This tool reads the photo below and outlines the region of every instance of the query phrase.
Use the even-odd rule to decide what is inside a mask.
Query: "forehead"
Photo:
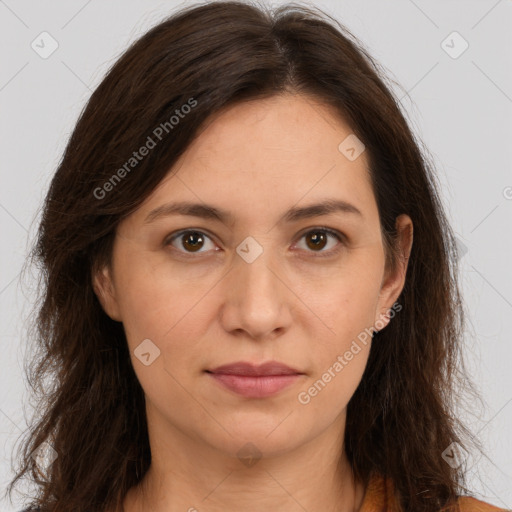
[[[200,136],[189,146],[189,153],[194,153],[197,159],[203,156],[222,157],[220,148],[239,156],[243,154],[256,160],[264,158],[271,152],[281,153],[283,157],[288,153],[296,153],[302,156],[307,155],[318,159],[327,158],[335,151],[339,151],[339,143],[352,133],[352,129],[334,108],[309,95],[287,93],[263,99],[252,100],[231,105],[206,120],[200,130]],[[365,156],[363,152],[362,159],[366,165]]]
[[[365,151],[354,159],[348,158],[342,143],[354,136],[350,127],[332,108],[308,96],[287,94],[233,105],[205,121],[198,135],[149,199],[144,209],[146,214],[157,205],[171,199],[217,204],[224,210],[238,210],[237,215],[252,212],[265,214],[275,210],[275,214],[281,213],[282,207],[319,202],[328,197],[349,202],[361,210],[375,209]]]

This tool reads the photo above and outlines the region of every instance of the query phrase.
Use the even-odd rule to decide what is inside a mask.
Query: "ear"
[[[374,320],[378,330],[382,330],[389,323],[390,319],[389,311],[401,293],[405,284],[405,278],[413,242],[413,226],[412,221],[408,215],[402,214],[396,218],[396,226],[398,237],[397,243],[399,244],[399,256],[397,264],[397,268],[386,273],[381,286],[378,303],[378,308],[379,316]]]
[[[116,296],[114,285],[112,280],[111,271],[109,267],[107,265],[94,271],[92,277],[92,281],[93,289],[105,313],[112,319],[116,321],[122,321]]]

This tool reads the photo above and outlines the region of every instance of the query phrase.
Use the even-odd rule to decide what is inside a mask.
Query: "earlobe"
[[[386,307],[381,310],[380,316],[376,319],[375,324],[374,326],[377,331],[380,331],[384,329],[388,324],[390,320],[390,316],[389,311]]]
[[[92,277],[92,283],[93,289],[105,313],[112,319],[116,321],[122,321],[112,280],[110,270],[106,265],[104,267],[95,271]]]

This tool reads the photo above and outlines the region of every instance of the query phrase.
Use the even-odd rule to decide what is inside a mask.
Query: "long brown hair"
[[[398,300],[403,309],[384,330],[374,333],[369,359],[361,383],[348,404],[345,446],[355,476],[367,484],[373,472],[391,478],[401,510],[418,512],[438,510],[466,490],[464,466],[452,467],[441,455],[453,443],[468,447],[471,435],[454,413],[454,391],[468,388],[477,396],[464,368],[461,349],[465,311],[459,294],[456,240],[445,215],[431,158],[411,131],[383,71],[346,27],[319,9],[297,4],[282,5],[272,10],[261,5],[228,1],[191,5],[167,18],[137,40],[115,63],[90,98],[76,124],[45,199],[37,238],[29,260],[40,268],[40,297],[32,331],[33,355],[28,380],[37,398],[37,413],[19,456],[21,465],[7,492],[27,473],[39,491],[33,502],[44,512],[105,510],[117,507],[128,490],[142,479],[151,462],[146,420],[144,394],[132,367],[122,323],[111,320],[101,308],[92,286],[92,271],[109,261],[117,224],[143,202],[163,179],[212,114],[238,102],[263,98],[289,91],[320,99],[342,117],[366,146],[389,266],[397,265],[395,218],[403,212],[410,216],[414,225],[414,240],[404,288]],[[57,457],[44,474],[33,456],[42,445],[51,446]],[[150,147],[144,157],[135,158],[132,153],[143,146]]]

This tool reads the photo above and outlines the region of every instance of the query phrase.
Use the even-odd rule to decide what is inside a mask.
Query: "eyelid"
[[[346,241],[346,235],[338,230],[324,226],[312,226],[314,227],[305,228],[297,237],[294,245],[300,241],[306,234],[317,231],[322,233],[322,231],[335,238],[343,245]],[[172,233],[164,239],[163,243],[164,247],[169,246],[176,239],[188,233],[198,233],[206,236],[215,243],[215,236],[211,234],[207,229],[201,228],[186,228]],[[326,257],[334,255],[340,250],[339,247],[324,251],[317,252],[313,251],[306,251],[316,256],[313,257]],[[196,253],[182,251],[173,247],[179,254],[183,255],[187,258],[195,258],[194,254],[207,254],[209,251],[205,251]]]
[[[345,240],[345,235],[341,232],[336,229],[325,226],[319,225],[320,226],[315,226],[307,228],[301,232],[298,236],[298,239],[302,238],[305,234],[316,231],[324,231],[330,234],[335,237],[339,238],[340,242]]]

